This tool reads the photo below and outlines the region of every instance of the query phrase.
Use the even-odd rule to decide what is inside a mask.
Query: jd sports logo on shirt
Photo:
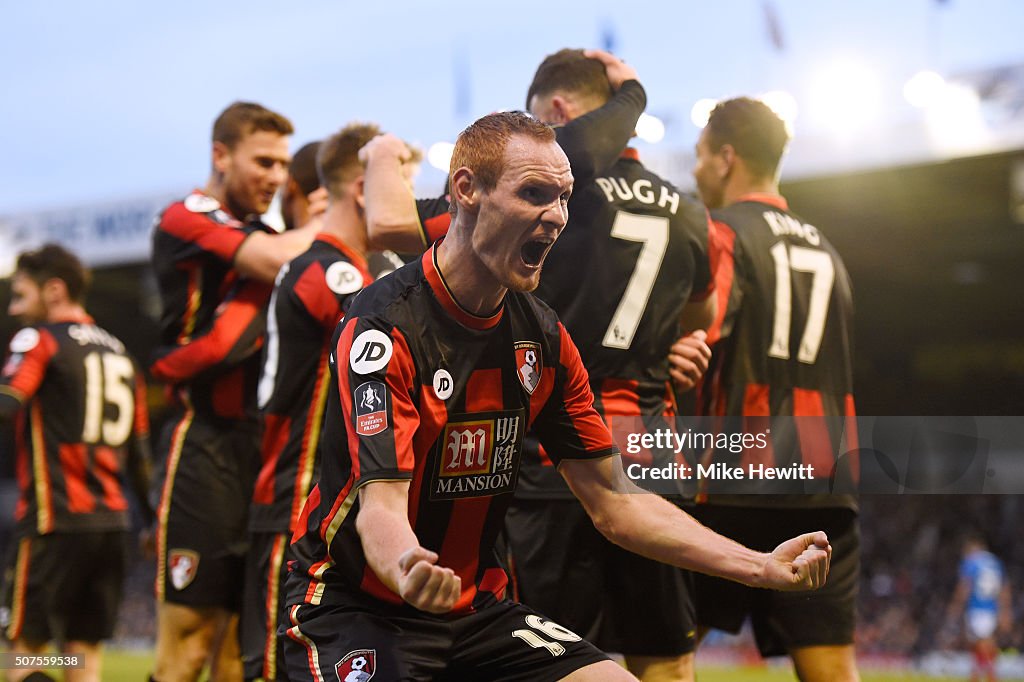
[[[363,285],[363,277],[355,266],[345,261],[338,261],[331,264],[325,271],[325,281],[329,289],[336,294],[341,295],[350,294],[360,290]]]
[[[358,335],[351,346],[349,357],[352,370],[358,374],[370,374],[386,367],[392,356],[393,346],[391,339],[388,335],[378,330],[367,330]]]
[[[452,375],[446,369],[438,369],[434,374],[432,382],[434,392],[438,399],[443,400],[450,398],[454,390],[454,383]]]
[[[220,204],[215,198],[200,194],[191,194],[185,199],[184,204],[185,208],[190,211],[196,213],[207,213],[212,212],[220,208]]]

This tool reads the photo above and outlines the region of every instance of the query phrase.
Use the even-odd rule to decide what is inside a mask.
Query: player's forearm
[[[193,380],[207,372],[223,370],[237,365],[261,348],[265,324],[263,313],[266,295],[254,291],[254,297],[229,300],[219,314],[210,331],[182,346],[157,348],[157,358],[149,369],[156,379],[169,383],[181,383]]]
[[[377,505],[370,505],[360,509],[356,521],[356,527],[368,565],[385,585],[396,594],[400,594],[399,579],[401,574],[399,560],[403,553],[411,548],[419,546],[419,542],[412,530],[405,512]]]
[[[320,229],[318,220],[304,226],[278,234],[268,234],[261,232],[255,232],[244,241],[236,253],[234,264],[241,275],[272,285],[282,266],[308,249]]]
[[[403,175],[403,163],[398,157],[380,153],[370,157],[364,178],[364,194],[366,209],[367,231],[370,247],[375,250],[388,249],[404,253],[414,253],[422,250],[424,246],[415,199]]]
[[[755,587],[763,584],[764,572],[769,556],[752,550],[705,527],[680,509],[656,495],[643,492],[617,495],[620,499],[611,504],[603,505],[609,510],[594,521],[598,529],[611,541],[630,551],[652,559],[684,568],[725,578]]]

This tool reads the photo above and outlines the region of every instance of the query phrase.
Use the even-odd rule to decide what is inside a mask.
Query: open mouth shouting
[[[524,264],[530,268],[539,268],[543,262],[547,254],[554,242],[554,239],[547,237],[540,237],[526,242],[521,248],[521,258]]]

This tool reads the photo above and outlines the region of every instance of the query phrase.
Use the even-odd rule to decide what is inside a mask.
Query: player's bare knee
[[[802,682],[860,682],[854,651],[852,646],[824,647],[810,647],[792,650],[791,654],[798,679]]]

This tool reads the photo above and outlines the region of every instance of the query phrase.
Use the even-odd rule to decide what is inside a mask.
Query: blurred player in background
[[[289,164],[288,177],[281,191],[280,210],[286,231],[307,225],[311,220],[319,220],[327,206],[327,190],[321,186],[316,160],[321,143],[316,140],[302,146],[293,156]]]
[[[997,680],[996,663],[998,657],[997,632],[1005,635],[1012,628],[1012,616],[1010,586],[1001,561],[987,549],[985,542],[976,534],[967,538],[963,546],[963,557],[960,564],[958,585],[947,610],[946,627],[949,632],[958,631],[962,625],[974,659],[970,680]]]
[[[791,213],[778,188],[779,163],[789,138],[783,121],[762,102],[744,97],[718,103],[699,139],[694,174],[700,197],[710,210],[723,251],[716,277],[718,312],[708,338],[714,354],[699,396],[705,413],[740,418],[749,431],[771,425],[770,448],[746,452],[770,466],[813,464],[825,472],[833,470],[840,435],[829,431],[838,421],[847,441],[843,451],[856,449],[852,375],[852,289],[843,261],[819,229]],[[749,614],[762,656],[790,654],[801,681],[841,682],[858,679],[853,643],[859,566],[859,532],[853,495],[797,494],[783,496],[710,494],[694,515],[711,528],[757,549],[772,548],[780,539],[821,525],[838,553],[825,588],[812,594],[795,596],[755,590],[704,576],[696,576],[697,613],[700,627],[737,632]],[[717,451],[714,457],[729,457],[729,452]]]
[[[308,250],[281,268],[268,311],[267,341],[258,395],[264,421],[262,465],[255,489],[249,523],[251,546],[247,560],[246,591],[241,628],[246,679],[286,680],[277,637],[281,590],[287,572],[286,551],[300,511],[312,485],[319,478],[319,441],[329,378],[327,366],[331,338],[350,299],[372,281],[367,262],[368,251],[363,193],[363,168],[358,156],[360,149],[381,132],[375,124],[351,124],[319,145],[319,174],[330,199],[320,221],[322,229]]]
[[[14,653],[45,654],[48,642],[55,642],[59,653],[83,656],[84,667],[66,670],[67,680],[97,682],[101,677],[101,641],[113,635],[126,571],[130,514],[124,491],[126,482],[134,489],[145,524],[150,524],[154,515],[148,503],[149,429],[143,377],[121,341],[96,325],[82,305],[90,276],[75,255],[52,243],[18,257],[8,314],[26,325],[13,337],[0,378],[0,420],[16,419],[16,472],[21,494],[15,511],[16,533],[4,579],[5,629]],[[24,668],[5,671],[11,681],[53,679],[42,671]]]
[[[643,167],[635,150],[629,148],[591,182],[576,184],[569,206],[569,223],[549,253],[535,295],[553,307],[579,349],[595,398],[594,407],[605,417],[648,415],[674,417],[675,408],[669,381],[668,351],[684,329],[706,329],[714,319],[713,274],[709,256],[709,220],[704,207]],[[645,682],[692,679],[696,629],[688,574],[678,568],[647,559],[613,545],[600,534],[534,437],[527,437],[515,500],[506,519],[517,598],[608,651],[624,653],[628,669]],[[549,56],[539,66],[527,94],[527,106],[536,119],[560,127],[601,107],[612,97],[613,86],[603,64],[580,51],[566,49]],[[697,381],[711,356],[701,334],[680,343],[693,349]]]
[[[256,103],[235,102],[220,114],[213,126],[211,175],[206,186],[164,210],[154,229],[152,261],[162,298],[161,344],[151,369],[153,376],[170,384],[178,414],[163,433],[164,462],[157,530],[157,647],[154,677],[159,682],[196,679],[208,662],[213,680],[238,680],[242,677],[237,628],[247,542],[247,516],[259,461],[260,438],[256,393],[266,304],[279,267],[308,247],[318,229],[315,224],[277,234],[258,220],[287,178],[290,121]]]

